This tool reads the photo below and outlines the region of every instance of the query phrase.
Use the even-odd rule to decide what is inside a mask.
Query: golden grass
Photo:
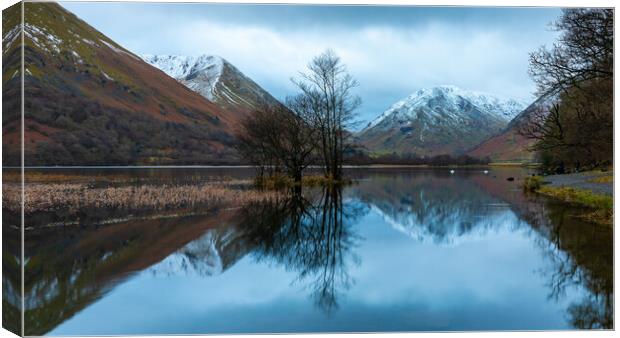
[[[601,176],[590,179],[588,182],[595,183],[607,184],[608,183],[613,183],[613,175],[607,175],[605,176]]]
[[[313,187],[322,186],[328,186],[349,185],[354,182],[349,178],[343,178],[339,180],[336,180],[331,177],[326,177],[322,175],[310,175],[302,177],[302,185],[307,186]]]
[[[571,187],[556,187],[544,186],[536,191],[544,195],[570,203],[581,205],[593,210],[594,211],[581,216],[583,218],[596,223],[611,225],[613,224],[613,199],[611,196],[593,193],[592,191],[573,188]]]
[[[541,176],[527,176],[523,181],[522,188],[523,186],[524,191],[530,192],[534,192],[538,190],[541,186],[543,181]]]
[[[87,207],[102,208],[114,208],[128,210],[148,209],[161,210],[191,207],[199,205],[215,205],[229,203],[243,204],[249,202],[264,201],[279,197],[282,193],[275,191],[261,191],[254,189],[235,189],[225,184],[174,185],[154,185],[90,188],[87,184],[75,183],[49,184],[36,184],[26,184],[24,210],[27,213],[38,211],[51,211],[66,208],[74,210]],[[15,211],[19,211],[21,207],[21,193],[20,185],[3,184],[3,207]]]

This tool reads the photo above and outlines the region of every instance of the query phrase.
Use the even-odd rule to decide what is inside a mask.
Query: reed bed
[[[217,183],[193,185],[149,185],[93,188],[86,184],[76,183],[64,183],[60,184],[28,184],[25,188],[25,195],[24,212],[29,213],[40,211],[52,211],[62,209],[78,210],[84,208],[113,208],[127,210],[165,210],[207,205],[219,205],[229,203],[241,204],[271,200],[279,197],[285,193],[276,191],[262,191],[251,189],[234,188],[225,183]],[[3,184],[3,208],[14,211],[19,211],[21,207],[21,185]]]

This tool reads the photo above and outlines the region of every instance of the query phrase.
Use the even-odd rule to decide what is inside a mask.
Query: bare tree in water
[[[307,73],[300,73],[299,79],[293,80],[301,92],[297,95],[287,98],[285,105],[262,107],[242,122],[237,138],[239,151],[242,157],[259,168],[259,178],[265,175],[273,175],[283,171],[297,183],[302,181],[303,170],[311,164],[322,164],[325,176],[337,182],[341,181],[344,154],[347,148],[348,128],[352,127],[356,109],[362,101],[352,91],[358,84],[349,73],[339,57],[330,49],[310,61]]]
[[[309,63],[307,71],[300,73],[300,77],[293,80],[301,92],[300,99],[304,104],[307,121],[317,132],[317,143],[326,177],[330,177],[338,182],[342,177],[343,154],[346,148],[347,128],[351,126],[356,115],[355,111],[361,103],[361,99],[353,93],[353,89],[358,86],[358,82],[350,75],[339,57],[332,50],[328,50],[317,56]]]
[[[237,148],[243,157],[259,168],[259,179],[266,175],[273,175],[283,171],[299,185],[301,183],[303,170],[310,165],[312,160],[311,156],[315,149],[314,131],[297,111],[282,105],[266,106],[256,110],[252,115],[242,121],[240,131],[237,136],[238,143]],[[290,100],[293,107],[297,105],[296,100]]]

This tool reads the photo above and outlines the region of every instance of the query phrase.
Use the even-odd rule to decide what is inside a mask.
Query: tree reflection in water
[[[526,218],[540,237],[537,241],[549,259],[551,268],[541,272],[548,277],[549,298],[558,301],[565,297],[568,288],[585,288],[581,301],[570,304],[567,309],[568,319],[572,326],[578,329],[613,329],[613,234],[610,228],[584,222],[574,216],[575,211],[573,206],[550,201],[543,202],[536,199],[535,204],[539,208],[530,208],[530,213]]]
[[[572,326],[581,329],[613,329],[613,254],[613,237],[609,229],[602,229],[594,225],[578,222],[563,213],[559,215],[550,214],[551,218],[561,218],[552,223],[555,229],[551,233],[550,241],[555,247],[552,253],[555,269],[550,280],[551,291],[551,297],[561,297],[567,287],[580,285],[585,287],[588,291],[580,302],[571,304],[567,310]],[[590,231],[583,231],[584,226],[595,227]]]
[[[190,266],[203,278],[222,273],[246,256],[273,266],[283,267],[294,275],[293,284],[311,297],[319,310],[330,315],[341,304],[346,313],[343,299],[348,295],[354,302],[353,273],[367,249],[359,235],[367,221],[360,218],[372,209],[389,222],[385,226],[403,225],[394,229],[413,238],[431,239],[425,245],[458,245],[471,239],[485,239],[498,224],[506,222],[518,230],[526,230],[538,244],[537,262],[546,263],[541,272],[547,287],[550,303],[558,302],[569,324],[576,328],[613,328],[613,229],[591,225],[570,216],[575,207],[524,194],[506,181],[504,175],[517,176],[511,172],[499,171],[493,175],[473,174],[454,175],[431,172],[408,172],[396,174],[391,171],[370,175],[365,171],[358,183],[342,191],[338,189],[299,191],[284,199],[201,215],[124,221],[100,227],[65,227],[26,232],[25,249],[27,260],[25,271],[25,312],[26,334],[40,335],[46,333],[103,297],[119,283],[141,271],[148,271],[150,276],[168,276],[186,272]],[[4,320],[19,318],[19,261],[10,259],[4,261],[4,304],[9,311],[4,311]],[[19,257],[19,232],[4,227],[4,257]],[[373,261],[366,260],[365,264],[372,268]],[[368,238],[369,245],[377,238]],[[546,257],[538,257],[541,250]],[[430,258],[417,256],[421,260]]]
[[[290,198],[264,203],[257,203],[245,207],[241,213],[242,228],[247,227],[250,231],[250,237],[254,248],[253,253],[257,260],[283,265],[286,269],[298,273],[294,283],[299,283],[310,290],[316,305],[328,314],[338,308],[338,299],[342,293],[350,288],[354,281],[348,273],[349,265],[361,263],[353,250],[361,239],[352,229],[352,224],[368,211],[367,207],[350,200],[343,200],[342,190],[338,188],[326,188],[321,191],[315,191],[305,195],[297,190]]]
[[[507,177],[520,175],[519,171],[495,171],[493,175],[479,175],[463,174],[461,180],[453,180],[452,176],[435,172],[420,174],[407,173],[399,175],[375,173],[373,178],[353,187],[360,199],[374,206],[415,238],[432,238],[434,243],[458,242],[458,238],[495,226],[497,219],[493,217],[479,218],[478,215],[488,215],[494,210],[488,208],[489,203],[505,202],[516,215],[526,221],[521,224],[530,228],[538,244],[550,262],[549,267],[540,271],[547,280],[550,300],[560,301],[565,298],[569,287],[583,290],[581,299],[569,305],[566,310],[569,323],[576,329],[613,329],[613,232],[611,228],[591,224],[574,217],[577,211],[573,205],[552,201],[539,196],[525,194],[506,182]]]

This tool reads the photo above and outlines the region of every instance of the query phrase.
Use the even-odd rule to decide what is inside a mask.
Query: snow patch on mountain
[[[93,41],[85,38],[82,38],[82,42],[83,42],[91,46],[99,47],[97,46],[100,46]]]
[[[44,50],[53,51],[60,54],[60,45],[64,41],[53,34],[48,32],[46,28],[37,26],[29,23],[26,23],[23,30],[25,37],[29,38],[37,47]],[[11,45],[9,43],[7,46]]]
[[[21,24],[15,27],[3,36],[3,40],[4,46],[3,54],[7,53],[9,49],[9,48],[17,39],[17,38],[21,36],[20,34],[22,26]]]
[[[460,112],[464,106],[468,103],[478,108],[478,110],[504,120],[509,121],[519,114],[526,106],[525,102],[518,100],[505,98],[495,95],[484,93],[464,90],[458,87],[450,85],[444,85],[432,88],[421,89],[402,100],[395,103],[387,110],[374,120],[368,124],[364,130],[370,129],[389,119],[397,120],[401,122],[415,118],[419,108],[424,107],[431,107],[425,111],[432,113],[437,112],[433,117],[441,120],[442,116],[436,108],[438,102],[442,107],[441,111]],[[453,116],[458,119],[458,116]]]
[[[139,58],[138,58],[133,54],[127,51],[120,48],[118,48],[111,43],[102,39],[99,39],[99,41],[109,48],[115,52],[119,54],[124,54],[129,56],[135,59],[140,60]]]
[[[101,72],[104,77],[109,81],[114,81],[114,78],[113,78],[106,73],[102,70]]]
[[[211,101],[215,101],[215,88],[222,74],[224,66],[224,59],[218,56],[210,55],[203,55],[196,57],[191,56],[169,55],[151,55],[147,54],[141,56],[144,61],[159,69],[184,84],[189,88],[201,94],[206,97]],[[200,76],[202,81],[191,81]]]

